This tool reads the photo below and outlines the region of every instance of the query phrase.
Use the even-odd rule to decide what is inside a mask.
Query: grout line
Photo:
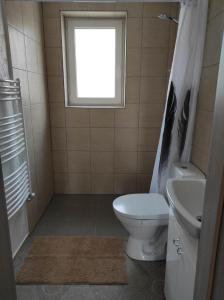
[[[139,86],[138,97],[139,100],[138,105],[138,129],[137,146],[137,161],[136,178],[136,188],[137,192],[140,192],[138,184],[138,179],[137,181],[138,176],[138,172],[140,153],[139,149],[140,139],[140,106],[141,100],[140,102],[141,95],[141,91],[142,77],[142,69],[143,59],[142,61],[143,55],[143,33],[144,27],[143,29],[144,23],[144,17],[143,19],[144,13],[144,4],[143,6],[141,24],[141,46],[140,63],[141,61],[140,68]]]
[[[224,8],[222,8],[222,9],[218,11],[218,12],[213,15],[208,16],[207,25],[209,25],[212,21],[213,23],[214,19],[219,18],[221,14],[222,15],[224,12]],[[209,12],[208,10],[208,15],[209,13],[211,10],[211,8],[208,8]]]
[[[116,155],[116,128],[115,124],[116,120],[115,116],[116,114],[116,110],[113,109],[113,113],[114,123],[113,121],[114,127],[114,135],[113,150],[113,192],[115,195],[115,185],[116,187],[115,182],[116,176],[115,172],[115,168],[116,164],[115,165]],[[125,93],[126,95],[126,90]]]
[[[91,111],[92,110],[88,109],[89,117],[89,152],[90,166],[90,170],[89,174],[90,178],[90,193],[94,194],[93,193],[93,183],[92,168],[92,139],[91,128],[92,130],[91,123]]]

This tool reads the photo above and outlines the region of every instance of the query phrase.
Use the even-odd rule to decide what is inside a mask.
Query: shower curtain
[[[166,105],[161,130],[159,143],[153,173],[150,192],[155,192],[164,193],[167,180],[170,174],[171,165],[175,161],[188,162],[190,158],[196,106],[201,72],[206,29],[208,5],[208,0],[187,0],[181,1],[181,5],[176,43],[168,88]]]

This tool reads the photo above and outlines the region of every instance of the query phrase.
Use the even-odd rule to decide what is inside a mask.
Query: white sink
[[[206,180],[204,179],[169,179],[166,186],[167,196],[169,201],[173,208],[174,213],[178,221],[183,228],[192,236],[198,239],[200,235],[201,223],[201,219],[203,219],[202,213],[203,213],[204,196],[205,192]]]

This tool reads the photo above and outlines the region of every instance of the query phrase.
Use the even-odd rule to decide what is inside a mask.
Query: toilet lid
[[[169,208],[164,197],[160,194],[152,193],[146,193],[144,194],[131,194],[118,197],[114,200],[113,205],[114,210],[123,215],[130,218],[139,219],[167,219],[169,212]]]

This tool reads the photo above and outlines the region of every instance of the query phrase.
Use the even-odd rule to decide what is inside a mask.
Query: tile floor
[[[18,272],[30,247],[33,238],[38,235],[86,235],[109,236],[119,236],[127,240],[127,233],[116,218],[112,209],[112,202],[115,196],[111,195],[55,195],[48,208],[33,233],[26,241],[14,260],[15,269],[15,273]],[[164,300],[164,292],[163,294],[165,262],[138,262],[126,257],[128,277],[129,281],[128,285],[110,285],[108,286],[94,285],[18,285],[17,290],[18,300],[114,300]]]

